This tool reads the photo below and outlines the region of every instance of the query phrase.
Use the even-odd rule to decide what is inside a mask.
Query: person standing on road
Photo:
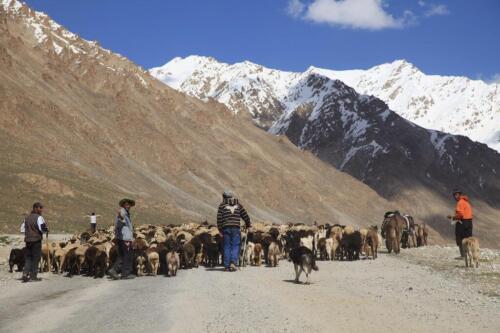
[[[115,223],[115,237],[117,241],[118,253],[118,258],[108,273],[114,280],[119,279],[118,273],[121,272],[121,279],[133,279],[132,270],[133,260],[132,251],[133,231],[133,227],[130,215],[130,211],[131,207],[135,206],[135,201],[130,199],[122,199],[119,203],[120,208],[118,211]]]
[[[41,253],[43,233],[44,233],[48,236],[49,231],[44,219],[42,216],[44,206],[39,201],[33,204],[31,214],[27,216],[24,223],[25,233],[26,252],[25,253],[25,264],[23,272],[22,282],[35,281],[41,281],[41,279],[37,277],[39,262],[41,257]]]
[[[236,271],[236,266],[238,262],[241,238],[240,223],[240,219],[243,219],[248,231],[252,225],[250,219],[246,211],[231,191],[225,191],[223,194],[223,200],[218,209],[217,218],[217,226],[223,237],[223,246],[224,250],[223,256],[224,266],[227,271]]]
[[[453,196],[457,203],[456,204],[455,212],[454,216],[449,215],[448,218],[455,222],[455,230],[456,242],[459,248],[461,258],[465,256],[464,250],[462,246],[462,240],[465,238],[471,237],[473,228],[472,221],[473,217],[471,204],[470,205],[468,196],[464,195],[458,188],[453,191]]]
[[[93,212],[89,215],[87,215],[85,216],[90,218],[90,228],[92,233],[95,233],[97,229],[97,217],[101,217],[101,215],[96,215],[95,212]]]

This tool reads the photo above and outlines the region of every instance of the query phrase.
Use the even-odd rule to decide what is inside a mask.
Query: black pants
[[[31,277],[36,276],[38,272],[38,268],[41,256],[41,240],[36,242],[26,242],[25,263],[24,269],[23,271],[23,275],[27,276],[29,273]]]
[[[96,223],[92,223],[90,224],[91,228],[91,232],[94,233],[96,232]]]
[[[459,247],[462,245],[462,240],[465,238],[471,237],[473,228],[471,219],[466,219],[468,220],[462,220],[462,223],[457,222],[455,228],[455,230],[456,242]]]
[[[116,273],[121,273],[121,277],[128,276],[132,271],[133,258],[132,253],[132,242],[130,241],[117,240],[118,257],[114,264],[112,268]]]

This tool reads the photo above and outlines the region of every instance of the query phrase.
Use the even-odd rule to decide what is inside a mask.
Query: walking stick
[[[46,234],[46,242],[47,248],[48,254],[47,252],[48,256],[47,262],[48,264],[48,273],[52,272],[51,271],[51,261],[50,257],[51,253],[49,244],[48,235],[48,231]]]
[[[243,256],[240,265],[240,267],[245,267],[246,265],[246,255],[248,239],[248,229],[247,227],[246,233],[244,247]]]

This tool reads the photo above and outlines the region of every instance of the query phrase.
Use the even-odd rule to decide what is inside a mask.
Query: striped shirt
[[[238,201],[238,199],[230,198],[224,198],[223,202],[220,204],[217,215],[217,225],[219,230],[229,227],[240,227],[240,219],[243,219],[247,227],[250,227],[251,223],[250,219],[246,211],[242,205]]]

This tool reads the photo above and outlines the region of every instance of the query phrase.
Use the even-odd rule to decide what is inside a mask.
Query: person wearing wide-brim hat
[[[135,206],[135,200],[125,198],[119,201],[119,206],[121,207],[118,212],[115,222],[115,237],[117,241],[118,253],[118,259],[117,259],[108,273],[114,279],[119,279],[119,274],[121,271],[121,279],[131,279],[135,277],[132,274],[133,257],[132,254],[133,227],[130,215],[130,211],[131,207]]]

